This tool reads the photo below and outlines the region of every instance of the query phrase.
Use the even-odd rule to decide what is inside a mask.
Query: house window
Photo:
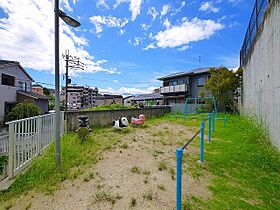
[[[178,81],[170,81],[169,84],[169,86],[174,86],[178,85]]]
[[[19,83],[18,90],[28,91],[27,90],[27,83],[19,81],[18,85]]]
[[[3,74],[2,75],[2,85],[11,86],[15,86],[15,77],[9,75]]]
[[[197,82],[197,86],[200,87],[204,86],[206,82],[206,78],[198,78]]]

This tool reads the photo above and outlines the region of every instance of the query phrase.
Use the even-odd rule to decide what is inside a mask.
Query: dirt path
[[[127,134],[118,147],[104,152],[103,159],[86,172],[84,178],[80,178],[73,181],[66,181],[62,183],[59,190],[55,191],[54,195],[48,196],[43,194],[31,193],[21,197],[11,209],[25,209],[27,206],[30,209],[80,209],[91,210],[100,209],[104,210],[111,209],[165,209],[169,210],[175,208],[175,153],[176,145],[184,139],[190,138],[193,132],[186,130],[186,127],[170,123],[164,123],[146,128],[138,128]],[[198,196],[207,199],[211,194],[207,189],[208,183],[207,179],[202,177],[198,180],[193,179],[188,173],[183,174],[183,194]],[[187,153],[198,153],[198,148],[190,147]]]

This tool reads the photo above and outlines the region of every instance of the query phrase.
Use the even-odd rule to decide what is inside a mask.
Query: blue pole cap
[[[181,148],[177,148],[176,151],[176,156],[177,158],[181,158],[183,155],[183,149]]]

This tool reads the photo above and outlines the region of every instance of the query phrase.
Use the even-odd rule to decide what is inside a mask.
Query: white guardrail
[[[0,138],[0,154],[8,154],[9,158],[8,165],[8,174],[9,178],[13,178],[16,174],[24,169],[28,164],[32,158],[38,155],[54,140],[55,136],[55,112],[50,114],[42,115],[34,117],[13,121],[5,123],[9,125],[9,134]],[[64,112],[61,112],[61,124],[61,136],[64,132]]]

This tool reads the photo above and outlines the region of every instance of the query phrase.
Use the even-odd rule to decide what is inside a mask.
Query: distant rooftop
[[[162,95],[159,93],[153,93],[149,94],[141,94],[135,97],[131,98],[131,101],[137,101],[152,100],[158,100],[163,99],[163,95]]]
[[[36,93],[27,91],[17,90],[17,93],[24,95],[28,97],[34,98],[35,99],[39,99],[48,100],[50,99],[46,96]]]
[[[181,76],[195,75],[198,74],[209,72],[209,70],[212,68],[216,68],[214,67],[202,67],[204,68],[199,68],[191,70],[189,70],[181,72],[175,73],[165,76],[158,78],[158,80],[161,80],[173,78]]]

